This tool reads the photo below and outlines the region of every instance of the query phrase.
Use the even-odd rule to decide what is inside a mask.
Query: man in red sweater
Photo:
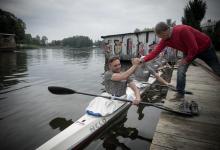
[[[157,35],[161,39],[158,45],[154,49],[154,50],[140,60],[142,62],[146,62],[156,57],[164,48],[168,46],[181,51],[185,54],[184,55],[183,59],[179,62],[179,66],[177,72],[177,83],[176,88],[178,92],[175,94],[173,99],[171,100],[179,100],[184,97],[185,89],[186,78],[186,74],[188,67],[192,61],[196,58],[202,59],[205,62],[209,65],[218,76],[220,76],[220,65],[210,38],[205,34],[189,26],[185,25],[177,25],[172,28],[170,28],[167,24],[163,22],[159,22],[155,27],[155,31]]]

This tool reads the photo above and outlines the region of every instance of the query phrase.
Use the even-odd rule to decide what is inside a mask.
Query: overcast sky
[[[26,33],[30,33],[34,36],[39,35],[44,35],[48,37],[49,41],[54,40],[58,40],[75,35],[81,35],[88,36],[94,40],[100,40],[102,35],[117,34],[122,33],[133,32],[136,28],[143,29],[146,27],[154,27],[155,24],[160,21],[165,21],[169,18],[178,23],[176,24],[181,24],[181,18],[183,15],[183,9],[189,0],[107,0],[40,0],[0,0],[0,8],[7,11],[11,12],[26,23]],[[207,0],[207,4],[208,8],[206,14],[205,19],[220,20],[220,0]]]

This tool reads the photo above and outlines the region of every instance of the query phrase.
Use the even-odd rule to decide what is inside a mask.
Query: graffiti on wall
[[[142,56],[144,55],[144,45],[141,41],[139,44],[139,55]]]
[[[115,43],[114,47],[114,51],[115,55],[119,55],[121,53],[122,47],[122,42],[119,42],[119,40],[115,40],[114,43]]]
[[[111,53],[112,49],[112,46],[110,44],[111,41],[109,39],[107,43],[105,43],[104,47],[105,53]]]
[[[127,41],[127,55],[131,55],[132,53],[132,48],[133,42],[132,44],[132,39],[128,38]]]

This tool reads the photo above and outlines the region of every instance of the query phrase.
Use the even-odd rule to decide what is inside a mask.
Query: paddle
[[[171,85],[165,80],[157,73],[152,71],[150,71],[151,73],[157,80],[158,81],[164,85],[160,85],[163,86],[164,86],[173,91],[178,92],[176,88],[172,85]],[[185,94],[189,94],[192,95],[193,93],[189,91],[185,91]]]
[[[162,86],[167,87],[169,89],[175,92],[178,92],[176,88],[174,86],[170,85],[159,85]],[[185,94],[193,95],[193,92],[185,90],[185,92],[184,90]]]
[[[176,88],[173,86],[168,84],[168,82],[162,78],[159,74],[154,71],[155,70],[151,68],[153,67],[150,67],[148,64],[146,67],[149,71],[159,82],[163,84],[164,85],[160,85],[166,87],[171,90],[177,92],[178,92]],[[189,91],[185,91],[184,95],[185,94],[189,94],[192,95],[193,93]]]
[[[57,95],[61,95],[76,94],[89,95],[87,96],[102,97],[107,99],[111,99],[121,101],[128,102],[132,103],[132,101],[130,100],[118,98],[119,97],[105,96],[99,95],[86,93],[82,92],[80,92],[70,89],[62,87],[53,86],[49,86],[51,87],[48,87],[48,90],[52,93]],[[171,109],[167,107],[155,104],[145,102],[141,102],[138,104],[149,106],[155,107],[160,109],[174,113],[178,115],[187,116],[192,116],[192,114],[191,113],[183,112],[179,112]]]

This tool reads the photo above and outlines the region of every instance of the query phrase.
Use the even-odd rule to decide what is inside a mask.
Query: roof
[[[0,35],[8,35],[6,36],[13,35],[14,37],[15,34],[2,33],[0,33]]]
[[[101,38],[105,38],[119,36],[131,35],[135,35],[145,33],[154,32],[154,30],[150,30],[146,31],[136,32],[129,33],[117,34],[111,35],[101,36]]]

